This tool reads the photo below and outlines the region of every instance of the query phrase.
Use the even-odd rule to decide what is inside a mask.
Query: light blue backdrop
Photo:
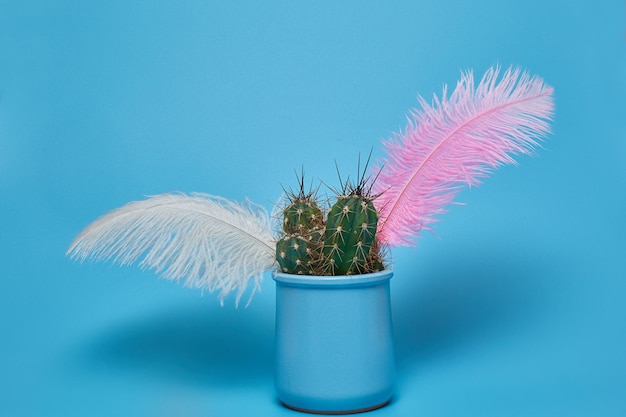
[[[408,109],[417,105],[416,94],[440,93],[444,83],[455,85],[460,70],[473,68],[479,74],[495,63],[518,65],[544,78],[557,91],[554,133],[536,159],[521,158],[519,167],[505,167],[480,187],[459,195],[465,206],[454,206],[436,227],[437,236],[425,235],[416,249],[396,250],[392,287],[399,376],[395,401],[372,416],[626,416],[626,21],[623,1],[537,1],[265,2],[149,1],[89,2],[67,1],[0,2],[0,416],[196,416],[297,415],[276,403],[272,383],[274,285],[268,275],[250,307],[235,309],[232,297],[221,308],[214,294],[201,294],[135,268],[119,268],[104,264],[75,264],[63,256],[68,245],[81,229],[104,212],[148,195],[177,190],[206,192],[240,200],[247,197],[270,208],[284,184],[294,185],[293,171],[304,165],[308,174],[332,184],[336,179],[334,160],[346,171],[355,169],[358,152],[382,156],[379,141],[403,126]]]

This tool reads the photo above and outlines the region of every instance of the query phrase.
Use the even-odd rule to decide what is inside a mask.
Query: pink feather
[[[499,78],[499,68],[493,66],[485,74],[476,88],[471,70],[463,74],[454,91],[448,99],[445,85],[441,100],[434,96],[432,106],[419,96],[421,111],[412,111],[404,133],[394,133],[392,139],[383,142],[388,156],[373,168],[373,176],[379,175],[372,189],[375,194],[382,193],[375,201],[380,216],[378,238],[389,246],[412,245],[421,230],[431,230],[430,226],[452,201],[463,185],[476,186],[498,166],[515,163],[512,155],[531,154],[538,142],[549,133],[553,110],[553,89],[544,84],[543,80],[511,67]]]

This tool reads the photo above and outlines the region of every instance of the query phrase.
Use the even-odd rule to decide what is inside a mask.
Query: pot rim
[[[272,277],[277,283],[289,285],[321,287],[352,286],[372,284],[379,284],[392,278],[393,274],[393,270],[387,269],[382,271],[370,273],[350,275],[327,276],[291,274],[277,271],[273,271]]]

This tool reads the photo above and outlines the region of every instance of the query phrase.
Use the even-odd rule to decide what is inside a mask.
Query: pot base
[[[390,403],[390,399],[380,404],[374,406],[358,409],[353,410],[337,411],[333,411],[313,410],[296,407],[288,404],[281,401],[282,405],[290,409],[300,412],[322,415],[342,415],[363,413],[371,411],[376,410],[385,406]]]

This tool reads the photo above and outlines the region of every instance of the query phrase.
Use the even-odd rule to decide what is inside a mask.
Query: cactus
[[[315,227],[303,233],[286,234],[276,242],[276,259],[279,265],[281,272],[304,275],[317,275],[317,271],[321,262],[323,243],[324,227]]]
[[[309,195],[301,195],[291,200],[291,202],[283,211],[284,218],[283,225],[283,232],[290,234],[305,234],[316,227],[322,227],[324,222],[322,211],[314,199]]]
[[[282,237],[278,240],[276,248],[276,259],[282,272],[309,275],[315,274],[316,269],[320,262],[323,244],[324,224],[324,214],[317,201],[316,190],[305,192],[304,174],[299,179],[299,190],[297,194],[291,190],[286,190],[288,204],[283,211],[282,232]]]
[[[323,254],[332,275],[347,275],[363,273],[366,269],[371,250],[375,242],[376,230],[378,219],[378,214],[371,200],[363,195],[353,194],[339,196],[329,213],[324,238],[324,245]]]
[[[279,263],[282,272],[294,274],[300,274],[311,275],[313,264],[315,261],[313,254],[313,250],[310,246],[306,238],[294,234],[282,238],[277,242],[276,249],[277,262]]]
[[[349,275],[380,271],[386,268],[376,236],[378,214],[373,203],[375,196],[370,195],[371,185],[363,175],[354,186],[349,180],[344,184],[329,212],[325,222],[324,211],[320,208],[315,191],[305,192],[303,176],[299,180],[300,189],[298,193],[286,189],[288,205],[283,209],[282,231],[276,245],[276,258],[281,272],[305,275]]]

